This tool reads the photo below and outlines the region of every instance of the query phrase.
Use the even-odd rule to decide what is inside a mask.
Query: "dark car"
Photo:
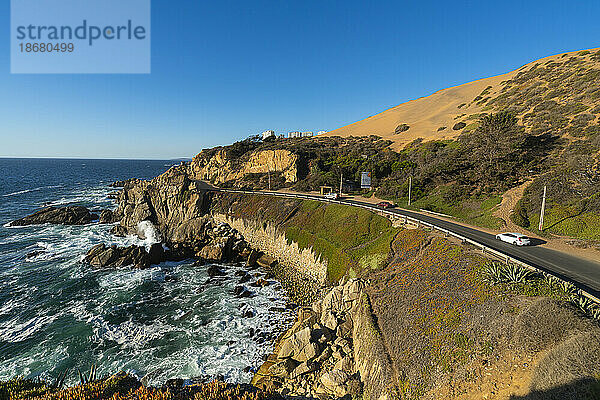
[[[395,205],[386,201],[382,201],[382,202],[377,203],[377,207],[384,209],[395,207],[393,206]]]

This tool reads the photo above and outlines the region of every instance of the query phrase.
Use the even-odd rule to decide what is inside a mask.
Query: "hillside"
[[[407,102],[355,123],[330,131],[326,136],[357,136],[376,135],[393,142],[392,148],[399,150],[416,139],[433,140],[454,139],[467,130],[475,128],[473,124],[482,112],[498,112],[508,109],[516,114],[520,121],[531,131],[538,132],[546,128],[565,130],[564,134],[568,133],[567,127],[578,127],[594,121],[599,112],[600,98],[597,94],[600,84],[596,80],[600,71],[600,52],[596,49],[554,55],[534,61],[506,74],[479,80],[458,86],[440,90],[431,95]],[[570,121],[561,118],[562,123],[553,123],[552,119],[538,117],[534,118],[532,112],[542,110],[555,103],[563,107],[551,107],[557,111],[573,117]],[[579,113],[590,109],[595,118]],[[462,121],[466,126],[461,129],[452,129]]]

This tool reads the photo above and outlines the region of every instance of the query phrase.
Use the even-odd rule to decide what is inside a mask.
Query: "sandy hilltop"
[[[406,102],[377,114],[331,131],[322,136],[358,136],[377,135],[394,142],[393,148],[397,150],[416,139],[433,140],[454,139],[462,133],[462,129],[452,129],[457,123],[464,122],[469,125],[468,116],[491,110],[490,101],[506,92],[505,86],[507,82],[516,78],[520,72],[553,62],[560,63],[571,57],[576,57],[581,51],[562,53],[533,61],[505,74],[482,79],[456,86],[440,90],[428,96]],[[593,65],[600,66],[600,61],[591,57]],[[589,49],[582,52],[596,53],[599,49]],[[403,129],[403,123],[408,127]]]

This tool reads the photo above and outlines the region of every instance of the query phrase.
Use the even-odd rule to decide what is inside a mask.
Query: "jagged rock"
[[[351,336],[352,335],[353,327],[352,319],[348,318],[340,324],[338,326],[336,330],[336,336],[343,338],[347,338]]]
[[[256,261],[257,264],[262,267],[268,269],[272,267],[276,264],[276,260],[272,257],[267,255],[263,255],[259,257]]]
[[[334,366],[334,369],[339,369],[348,372],[352,372],[354,368],[354,363],[353,359],[349,356],[346,356],[336,362]]]
[[[250,274],[245,273],[238,281],[239,284],[241,284],[249,282],[251,279],[252,278]]]
[[[298,156],[291,151],[285,149],[265,150],[258,150],[250,153],[248,158],[242,162],[230,156],[226,150],[222,149],[215,152],[208,152],[202,151],[195,156],[187,168],[188,173],[195,179],[214,182],[218,185],[225,182],[232,181],[238,181],[248,174],[261,173],[263,174],[277,172],[289,183],[297,182],[297,168]]]
[[[321,349],[318,343],[308,342],[310,343],[306,344],[298,354],[294,356],[294,360],[295,359],[302,362],[312,360],[317,357],[320,353]]]
[[[139,181],[139,179],[135,178],[131,178],[126,180],[116,181],[114,182],[109,185],[111,187],[123,187],[130,183],[135,183]]]
[[[298,321],[302,323],[302,325],[309,326],[310,326],[314,325],[317,321],[319,317],[317,313],[315,313],[312,309],[308,308],[302,308],[298,313]]]
[[[334,370],[327,372],[321,376],[320,381],[327,393],[331,394],[338,397],[342,397],[348,394],[347,382],[349,381],[350,375],[346,372],[342,370],[338,369],[334,369]]]
[[[284,359],[274,364],[269,367],[269,372],[273,375],[279,377],[288,377],[296,368],[300,364],[296,361],[288,358],[289,359]]]
[[[323,344],[328,342],[332,340],[333,336],[330,330],[324,327],[317,323],[313,325],[311,333],[311,341]]]
[[[100,244],[95,246],[89,250],[84,260],[93,266],[98,268],[119,267],[132,265],[136,268],[146,268],[153,264],[161,262],[164,255],[161,244],[156,243],[151,248],[151,253],[147,252],[144,247],[138,246],[120,247],[114,246],[108,247],[104,244]]]
[[[321,314],[322,310],[322,301],[321,300],[314,302],[312,305],[312,309],[315,313],[320,314]]]
[[[343,290],[343,299],[344,303],[356,301],[359,297],[362,290],[364,289],[365,285],[363,281],[359,279],[353,279],[344,285]]]
[[[278,358],[282,359],[285,358],[294,357],[300,353],[305,346],[309,343],[311,334],[310,333],[310,328],[307,327],[295,333],[291,336],[284,340],[278,354]]]
[[[173,167],[166,172],[150,181],[138,180],[130,180],[122,182],[123,188],[119,197],[119,204],[115,212],[122,226],[131,234],[137,233],[137,225],[144,220],[152,221],[160,235],[169,243],[184,243],[183,238],[190,240],[203,239],[193,235],[197,230],[202,228],[202,223],[209,218],[203,216],[210,195],[204,192],[196,190],[195,184],[186,176],[185,171],[180,168]]]
[[[150,247],[148,254],[149,254],[151,264],[158,264],[164,260],[165,256],[164,248],[163,247],[161,243],[153,243]]]
[[[239,298],[246,298],[251,297],[253,293],[249,290],[243,286],[239,285],[234,288],[234,294]]]
[[[252,283],[251,282],[251,286],[256,287],[264,287],[269,285],[269,282],[266,280],[262,278],[261,278],[256,281]]]
[[[208,245],[203,247],[197,255],[205,259],[209,260],[222,261],[224,253],[223,248],[223,247],[216,245]]]
[[[207,272],[210,277],[223,276],[227,275],[226,274],[219,266],[215,265],[212,265],[208,267]]]
[[[336,330],[338,326],[338,321],[337,317],[330,311],[328,310],[322,314],[321,315],[321,324],[333,331],[337,331]]]
[[[25,258],[28,259],[30,259],[42,254],[46,252],[43,250],[35,250],[26,254]]]
[[[117,222],[114,215],[113,211],[109,210],[102,210],[99,217],[99,222],[102,223],[110,223]]]
[[[303,362],[296,367],[291,374],[290,378],[294,379],[302,375],[316,371],[318,369],[318,365],[317,363],[313,361],[308,360]]]
[[[121,225],[115,225],[110,229],[110,233],[114,235],[119,237],[123,237],[127,235],[127,229]]]
[[[82,206],[67,206],[65,207],[47,207],[21,219],[10,222],[9,226],[24,226],[42,224],[48,223],[52,224],[75,225],[81,225],[88,224],[99,219],[98,215],[90,212],[88,209]]]
[[[278,354],[278,358],[282,359],[285,358],[292,358],[301,362],[312,360],[320,354],[321,350],[321,346],[317,343],[311,341],[312,335],[312,331],[310,327],[305,327],[288,338],[283,343]]]
[[[252,249],[249,254],[247,260],[247,266],[250,268],[255,266],[257,261],[260,256],[260,253],[257,251],[253,249]]]

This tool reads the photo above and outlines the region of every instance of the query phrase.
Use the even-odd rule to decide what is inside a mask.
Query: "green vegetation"
[[[399,134],[406,131],[410,128],[410,126],[406,124],[401,124],[397,126],[394,133],[397,134]]]
[[[457,219],[466,223],[491,229],[498,229],[501,225],[501,220],[492,215],[495,206],[501,202],[501,196],[497,195],[489,197],[475,197],[453,201],[446,198],[451,194],[445,191],[453,188],[441,187],[440,191],[421,198],[411,204],[411,208],[418,210],[422,209],[453,216]],[[407,199],[401,199],[400,204],[406,203]]]
[[[488,86],[472,100],[485,110],[456,116],[455,126],[439,127],[438,131],[451,128],[461,133],[456,140],[422,142],[418,139],[397,153],[389,148],[390,143],[375,136],[339,138],[331,137],[262,140],[252,137],[224,148],[229,156],[241,163],[252,151],[268,149],[286,149],[298,155],[298,183],[288,185],[278,174],[271,174],[272,188],[288,186],[299,191],[317,190],[323,185],[338,187],[340,175],[357,186],[362,171],[370,171],[376,197],[398,201],[401,205],[408,195],[408,177],[413,179],[413,200],[417,206],[452,215],[464,221],[490,228],[498,228],[498,221],[482,203],[529,179],[534,182],[525,192],[513,215],[514,222],[523,227],[535,231],[543,186],[548,185],[547,215],[543,235],[555,234],[588,240],[600,240],[599,224],[600,202],[596,195],[600,182],[598,155],[600,151],[600,57],[599,52],[582,51],[545,62],[521,67],[513,78],[502,82],[499,94]],[[250,188],[263,188],[267,186],[266,173],[245,178],[237,184]],[[396,134],[411,128],[406,124],[398,124]],[[459,109],[468,105],[462,102]]]
[[[330,283],[335,283],[346,274],[357,275],[366,270],[377,268],[384,264],[390,251],[390,244],[400,229],[394,228],[388,219],[370,211],[346,205],[329,204],[317,201],[305,200],[294,200],[256,195],[229,195],[214,197],[212,204],[212,212],[225,213],[231,216],[261,223],[268,223],[276,227],[285,235],[287,240],[297,243],[300,248],[310,248],[328,262],[327,276]]]
[[[573,284],[554,277],[550,275],[544,275],[514,264],[509,264],[498,262],[487,262],[482,269],[483,280],[498,287],[501,292],[518,294],[531,297],[536,297],[541,296],[554,299],[560,302],[570,302],[582,312],[592,318],[600,321],[600,306],[577,292],[577,288]]]
[[[398,378],[402,398],[421,398],[439,371],[450,373],[473,356],[489,348],[484,346],[489,337],[474,338],[471,313],[477,313],[478,320],[491,295],[485,284],[479,279],[477,266],[482,262],[479,256],[474,256],[465,248],[444,239],[432,237],[422,230],[404,230],[397,235],[392,244],[388,266],[366,274],[372,283],[368,293],[372,303],[372,307],[396,370],[401,372]]]
[[[288,239],[297,243],[301,248],[312,247],[314,251],[328,261],[328,279],[332,282],[336,282],[349,271],[354,275],[361,270],[377,268],[386,260],[394,236],[399,230],[391,227],[391,222],[385,218],[368,211],[347,206],[337,205],[329,205],[314,201],[303,201],[297,213],[285,225],[285,234]]]

